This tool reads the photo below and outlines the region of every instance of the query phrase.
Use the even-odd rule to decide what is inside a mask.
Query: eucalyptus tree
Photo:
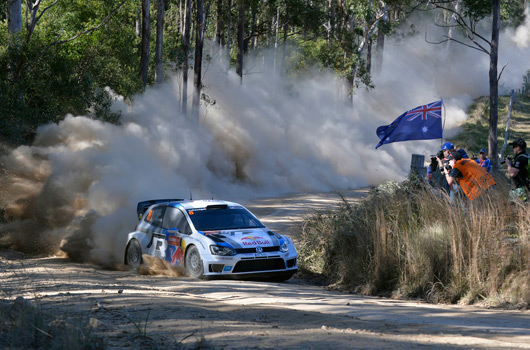
[[[475,49],[488,55],[490,60],[489,69],[489,89],[490,113],[489,120],[488,153],[494,168],[498,167],[498,139],[497,135],[498,119],[498,86],[501,73],[498,72],[499,36],[501,24],[501,10],[504,10],[506,14],[513,13],[515,8],[522,3],[521,1],[501,2],[501,0],[460,0],[456,1],[438,0],[423,1],[430,6],[443,10],[451,14],[452,22],[447,26],[451,27],[456,26],[461,32],[465,39],[460,39],[454,36],[451,32],[445,38],[437,43],[453,41],[461,44],[470,48]],[[491,35],[489,38],[480,32],[478,23],[487,18],[491,20]],[[510,18],[507,15],[505,19]]]
[[[157,21],[156,32],[155,55],[155,83],[161,83],[163,79],[163,64],[162,60],[163,46],[164,22],[165,22],[165,0],[158,0],[157,7]]]
[[[192,109],[194,117],[198,120],[199,112],[202,84],[202,69],[204,38],[206,26],[207,9],[205,12],[204,4],[204,0],[196,0],[196,29],[195,46],[194,69],[194,91],[192,103],[193,108]],[[207,7],[209,8],[210,0]]]
[[[8,28],[8,32],[10,36],[10,41],[21,32],[22,28],[22,11],[21,0],[7,0],[7,12]]]
[[[237,38],[237,53],[236,68],[236,72],[240,78],[240,82],[242,83],[243,75],[243,61],[244,49],[245,27],[245,0],[238,0],[238,15]]]
[[[190,35],[191,25],[191,8],[192,4],[191,0],[185,0],[184,29],[182,33],[183,60],[182,73],[182,83],[181,106],[181,112],[185,115],[187,114],[188,94],[187,94],[189,62]]]
[[[140,66],[139,75],[141,80],[144,87],[145,88],[147,84],[149,63],[150,39],[150,0],[142,0],[142,13],[141,34],[142,42],[141,47],[140,62]]]

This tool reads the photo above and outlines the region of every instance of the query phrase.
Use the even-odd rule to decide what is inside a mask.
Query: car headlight
[[[213,255],[229,256],[234,255],[235,255],[235,251],[233,248],[222,246],[214,245],[210,245],[210,250]]]
[[[289,248],[287,241],[285,241],[281,244],[280,249],[280,251],[282,252],[286,252],[290,249]]]

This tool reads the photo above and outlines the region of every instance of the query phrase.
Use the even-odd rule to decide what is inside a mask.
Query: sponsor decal
[[[267,239],[263,237],[257,236],[246,236],[241,238],[241,242],[243,246],[248,246],[267,245],[271,245],[271,242]]]
[[[224,272],[228,272],[232,270],[232,266],[225,266],[223,270]]]
[[[181,238],[179,237],[173,236],[169,236],[168,239],[168,244],[174,246],[180,246]]]
[[[175,247],[175,250],[171,249],[172,253],[171,258],[171,263],[175,265],[182,265],[184,261],[184,252],[182,248],[183,247]]]
[[[202,231],[206,236],[219,233],[222,232],[218,230],[216,231]]]

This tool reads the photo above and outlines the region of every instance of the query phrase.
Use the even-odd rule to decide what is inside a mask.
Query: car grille
[[[236,253],[239,254],[256,253],[256,248],[254,247],[252,248],[242,248],[236,249]],[[279,251],[279,246],[274,246],[270,247],[262,247],[262,252],[274,252]]]
[[[234,273],[249,272],[263,271],[272,270],[282,270],[286,268],[284,260],[280,258],[276,258],[274,259],[247,260],[239,261],[235,266],[233,271]]]

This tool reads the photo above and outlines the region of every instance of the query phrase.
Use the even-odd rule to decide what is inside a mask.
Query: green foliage
[[[61,2],[47,10],[38,23],[32,36],[28,40],[24,29],[17,47],[7,48],[7,31],[1,30],[2,42],[0,53],[0,116],[0,139],[12,145],[17,145],[31,142],[36,128],[42,124],[59,121],[67,114],[85,115],[112,122],[119,122],[119,116],[110,112],[110,93],[103,87],[108,86],[119,94],[130,96],[140,90],[141,85],[136,75],[137,57],[137,48],[132,44],[136,41],[133,24],[135,6],[131,4],[122,7],[113,18],[98,30],[79,36],[76,40],[62,44],[49,46],[56,41],[65,41],[84,31],[97,25],[118,5],[119,1],[73,1]]]
[[[492,0],[462,0],[462,7],[464,15],[467,17],[473,18],[474,20],[478,20],[482,19],[488,15],[492,13]]]
[[[525,0],[515,0],[513,1],[500,1],[501,9],[501,18],[510,25],[517,26],[521,24],[524,20],[524,16]],[[480,20],[492,14],[492,0],[463,0],[462,3],[463,14],[467,17],[469,17],[475,20]]]

